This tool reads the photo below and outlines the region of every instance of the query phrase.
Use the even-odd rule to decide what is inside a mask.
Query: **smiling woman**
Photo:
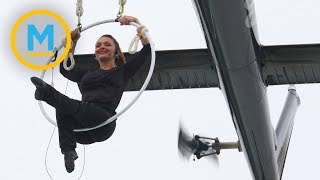
[[[99,63],[101,69],[107,70],[111,68],[115,68],[126,63],[125,58],[122,52],[121,51],[119,44],[111,35],[102,35],[98,40],[95,47],[95,56]],[[114,61],[108,61],[108,59],[114,59]]]
[[[95,45],[95,55],[100,65],[99,69],[91,71],[85,71],[79,68],[76,64],[72,70],[66,71],[60,64],[60,71],[62,75],[68,79],[77,83],[82,95],[82,101],[72,99],[62,94],[39,78],[33,77],[31,79],[32,83],[36,86],[35,97],[37,100],[44,101],[56,109],[56,116],[59,133],[59,142],[61,151],[64,155],[66,169],[70,174],[74,169],[74,162],[78,157],[75,150],[77,142],[83,144],[90,144],[107,140],[114,132],[116,125],[116,121],[113,121],[101,127],[89,131],[75,132],[74,130],[83,128],[94,127],[103,123],[107,119],[116,115],[116,109],[120,102],[122,95],[129,80],[135,74],[148,58],[150,54],[150,45],[148,40],[142,36],[140,37],[143,45],[142,49],[126,62],[126,61],[117,41],[110,35],[103,35],[97,41]],[[140,25],[139,19],[131,16],[124,16],[119,19],[120,25],[129,25],[130,21]],[[74,29],[71,33],[73,44],[72,48],[70,52],[74,53],[77,41],[80,37],[80,33],[78,29]]]

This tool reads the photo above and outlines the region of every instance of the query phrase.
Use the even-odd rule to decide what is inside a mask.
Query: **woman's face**
[[[115,45],[112,39],[108,37],[100,37],[96,43],[95,48],[95,53],[96,57],[99,61],[103,61],[113,59],[113,60],[115,59],[115,55],[116,49]]]

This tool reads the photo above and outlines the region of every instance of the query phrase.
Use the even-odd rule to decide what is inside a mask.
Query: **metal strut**
[[[242,151],[240,145],[239,141],[235,142],[220,142],[218,138],[200,137],[202,136],[195,135],[190,144],[193,149],[194,147],[194,152],[193,154],[199,159],[203,157],[216,154],[217,155],[219,155],[222,149],[238,149],[239,153],[240,152]],[[212,142],[208,142],[208,140],[210,141]]]

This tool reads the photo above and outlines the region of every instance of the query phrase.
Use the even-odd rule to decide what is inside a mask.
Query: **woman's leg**
[[[78,108],[76,112],[72,113],[67,112],[59,110],[57,110],[61,108],[56,108],[56,118],[59,131],[59,140],[60,146],[62,153],[72,150],[76,149],[76,142],[79,141],[83,144],[89,144],[107,139],[111,136],[115,128],[115,121],[109,124],[95,130],[88,131],[82,132],[74,132],[73,129],[79,129],[93,127],[99,125],[112,116],[112,114],[101,108],[94,105],[90,103],[85,103],[81,102],[71,99],[69,99],[71,107],[73,103],[77,103]]]
[[[80,128],[92,127],[97,125],[101,123],[111,115],[104,110],[91,104],[87,103],[80,102],[69,98],[64,97],[60,97],[56,93],[55,98],[59,98],[61,102],[55,104],[56,110],[56,118],[58,127],[59,137],[59,143],[61,151],[64,156],[65,167],[68,173],[70,173],[74,170],[75,166],[74,161],[78,158],[77,154],[75,150],[76,146],[76,142],[79,138],[79,136],[76,137],[76,133],[72,130]],[[93,130],[86,132],[80,132],[80,135],[86,135],[79,139],[84,143],[89,144],[96,142],[101,137],[96,137]],[[59,107],[60,103],[63,104],[68,104],[72,107],[77,107],[77,111],[61,111],[61,108]],[[103,134],[109,134],[109,132],[102,132],[100,131],[104,129],[99,129],[98,132],[102,133],[97,136],[106,136]],[[67,100],[69,102],[63,102]]]
[[[62,137],[66,137],[63,140],[66,140],[66,144],[62,141],[62,145],[65,144],[67,145],[62,147],[62,151],[66,147],[66,149],[75,149],[75,140],[73,130],[78,129],[93,127],[98,125],[105,121],[109,118],[115,114],[106,111],[106,110],[91,103],[87,103],[80,101],[72,99],[64,95],[49,85],[39,78],[35,77],[32,77],[31,80],[33,84],[37,87],[35,94],[35,99],[44,101],[55,108],[57,113],[57,120],[58,126],[61,130]],[[96,137],[91,143],[90,140],[86,140],[86,144],[92,143],[96,141],[101,141],[111,136],[113,132],[115,127],[115,123],[110,123],[110,125],[106,125],[107,128],[101,128],[105,130],[106,137]],[[93,131],[86,134],[92,134],[93,136],[97,134],[103,134],[101,133],[96,133]]]
[[[110,137],[114,131],[115,127],[115,121],[107,125],[95,130],[84,132],[73,132],[74,129],[82,128],[93,127],[105,121],[111,115],[105,110],[88,103],[84,103],[80,102],[70,99],[70,104],[77,103],[78,105],[78,110],[72,114],[68,113],[64,113],[64,111],[58,111],[56,107],[56,116],[58,128],[59,136],[59,142],[62,154],[64,154],[64,158],[65,164],[66,169],[69,173],[73,171],[75,166],[74,161],[78,158],[77,154],[75,150],[77,141],[85,144],[89,144],[100,141],[104,140]]]
[[[72,99],[62,94],[51,86],[46,83],[40,79],[32,76],[31,80],[33,84],[37,87],[35,94],[35,99],[44,101],[56,109],[57,122],[59,131],[59,139],[60,147],[62,152],[65,156],[65,164],[68,172],[72,172],[74,168],[74,160],[78,158],[75,151],[76,145],[76,141],[74,129],[78,129],[92,127],[96,126],[100,124],[109,118],[113,115],[107,111],[91,103],[87,103],[80,101]],[[85,132],[82,134],[87,134],[95,138],[88,140],[88,137],[86,137],[85,143],[88,144],[99,141],[105,140],[111,136],[115,128],[115,122],[114,122],[98,129],[99,133],[91,132]],[[104,137],[98,137],[100,136],[106,136]]]
[[[64,155],[66,152],[75,150],[76,146],[76,143],[74,133],[73,131],[74,127],[74,118],[69,114],[65,114],[58,111],[56,111],[56,119],[58,127],[59,138],[59,142],[61,150],[61,151]]]
[[[78,157],[78,156],[75,150],[76,146],[75,137],[74,138],[73,127],[73,117],[69,114],[64,114],[58,111],[56,111],[56,118],[58,127],[59,139],[59,143],[61,150],[62,154],[64,154],[64,159],[66,171],[70,173],[74,170],[75,165],[74,162]]]
[[[71,99],[58,91],[54,88],[39,78],[35,77],[32,77],[31,80],[32,82],[36,87],[37,88],[35,92],[35,99],[43,101],[56,108],[56,110],[62,112],[66,114],[72,114],[78,111],[81,101]]]

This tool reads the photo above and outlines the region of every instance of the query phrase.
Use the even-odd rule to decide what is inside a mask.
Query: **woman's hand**
[[[80,30],[77,28],[71,31],[71,38],[73,42],[79,41],[77,40],[81,37],[80,32]]]
[[[71,39],[73,43],[72,42],[72,46],[70,50],[71,53],[74,54],[76,45],[78,40],[81,36],[79,28],[77,28],[71,31]]]
[[[137,18],[132,16],[125,16],[127,15],[123,16],[119,19],[120,24],[123,25],[129,25],[130,22],[133,22],[139,25],[141,25],[141,24]],[[137,32],[140,38],[142,44],[144,45],[149,44],[149,42],[147,38],[143,37],[142,32]]]
[[[137,18],[132,16],[125,16],[127,15],[123,16],[119,19],[120,24],[123,25],[129,25],[130,22],[133,22],[139,25],[141,25],[141,24]]]

